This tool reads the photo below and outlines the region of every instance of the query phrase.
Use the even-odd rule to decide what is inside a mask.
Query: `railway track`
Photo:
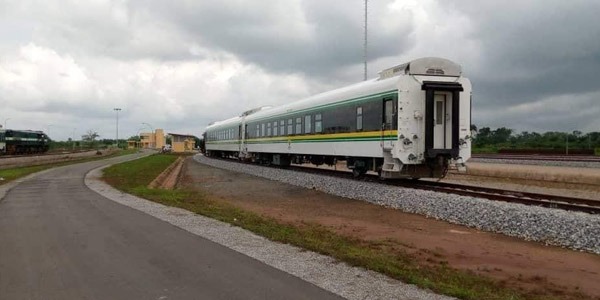
[[[587,199],[525,192],[499,189],[475,186],[470,186],[440,182],[424,181],[420,181],[409,185],[405,185],[401,183],[400,185],[411,188],[416,188],[440,192],[488,199],[492,200],[553,208],[574,211],[584,212],[594,214],[600,214],[600,201]]]
[[[51,156],[54,155],[64,155],[73,154],[91,151],[95,151],[93,150],[82,150],[82,151],[62,152],[48,152],[42,153],[24,154],[4,155],[0,155],[0,159],[16,158],[27,157]]]
[[[523,155],[501,154],[473,154],[471,158],[478,159],[495,159],[502,160],[500,159],[509,160],[525,160],[548,161],[553,161],[576,162],[600,162],[600,156],[578,155],[574,155],[570,156],[564,155]]]
[[[435,181],[397,180],[392,180],[380,181],[377,175],[368,174],[361,179],[373,182],[378,182],[382,184],[446,193],[487,199],[497,201],[516,203],[527,205],[538,206],[573,211],[584,212],[594,214],[600,214],[600,200],[594,200],[545,194],[541,194],[517,191],[465,185],[455,184]],[[289,168],[295,170],[304,172],[317,173],[328,176],[352,178],[352,174],[348,172],[327,169],[323,169],[294,165]]]

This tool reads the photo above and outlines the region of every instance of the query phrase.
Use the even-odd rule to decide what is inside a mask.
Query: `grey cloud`
[[[520,1],[507,6],[497,1],[474,4],[454,1],[451,5],[444,1],[445,5],[449,5],[468,14],[472,21],[474,30],[472,38],[480,41],[482,48],[482,64],[471,72],[481,100],[488,106],[497,107],[535,101],[553,95],[577,94],[600,90],[594,75],[600,67],[600,31],[596,12],[600,10],[600,2],[588,1]]]
[[[247,62],[256,64],[266,69],[278,72],[301,72],[315,76],[331,75],[333,70],[362,62],[363,27],[362,18],[363,9],[360,1],[321,1],[311,0],[300,2],[290,1],[264,2],[248,1],[234,6],[231,1],[211,2],[198,2],[172,1],[166,4],[160,0],[144,6],[158,17],[168,19],[179,24],[193,40],[204,46],[233,53]],[[402,42],[411,30],[410,16],[405,16],[406,21],[402,27],[391,33],[376,29],[380,20],[375,19],[370,21],[372,28],[369,35],[370,41],[369,55],[371,59],[393,55],[409,47],[409,43]],[[391,1],[371,2],[372,17],[384,10]]]

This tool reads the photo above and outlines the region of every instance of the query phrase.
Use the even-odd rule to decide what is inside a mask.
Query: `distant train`
[[[286,166],[292,163],[334,164],[343,160],[351,171],[359,177],[369,171],[376,171],[383,178],[402,178],[443,177],[451,160],[462,163],[471,157],[470,123],[471,119],[471,82],[462,75],[461,66],[444,58],[422,58],[381,71],[378,78],[320,94],[278,107],[253,109],[233,118],[211,124],[207,128],[204,135],[206,156],[234,157],[264,163]]]
[[[49,151],[49,143],[50,141],[47,135],[41,131],[21,130],[0,129],[0,155],[26,154],[43,153]]]

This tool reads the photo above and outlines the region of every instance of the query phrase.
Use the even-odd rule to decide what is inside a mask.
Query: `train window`
[[[302,119],[303,118],[300,117],[296,118],[296,123],[295,134],[301,134],[302,132]]]
[[[316,114],[315,117],[315,133],[321,133],[322,131],[322,115],[320,114]]]
[[[384,106],[385,112],[384,117],[385,115],[385,129],[392,129],[393,125],[394,108],[393,110],[394,105],[393,101],[390,99],[384,99]]]
[[[281,136],[285,135],[285,122],[284,120],[280,120],[279,122],[280,126],[279,131],[280,129],[280,134]]]
[[[259,137],[260,135],[260,126],[258,123],[256,126],[256,136],[254,137]]]
[[[442,101],[436,101],[436,124],[438,125],[442,125],[444,120],[444,102]]]
[[[265,123],[262,123],[261,126],[261,137],[264,137],[265,135],[265,131],[266,127]]]
[[[271,122],[267,123],[267,136],[271,136],[271,123],[269,123]]]
[[[311,115],[307,115],[304,117],[305,121],[305,129],[304,133],[308,133],[307,134],[311,133],[312,129],[311,127],[312,125],[311,119]]]
[[[293,133],[293,119],[289,118],[291,119],[288,119],[287,124],[287,133],[288,135],[292,135]]]
[[[278,136],[278,132],[277,121],[273,122],[273,136]]]
[[[356,127],[357,131],[361,131],[363,128],[363,111],[361,106],[358,106],[356,110]]]

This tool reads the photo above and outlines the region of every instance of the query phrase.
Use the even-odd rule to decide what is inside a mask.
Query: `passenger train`
[[[470,123],[471,119],[471,82],[463,76],[461,66],[447,59],[430,57],[415,60],[383,70],[377,78],[320,94],[277,107],[265,107],[247,111],[236,117],[210,124],[204,134],[206,156],[230,157],[286,167],[292,163],[333,164],[343,160],[356,177],[370,171],[376,172],[383,178],[439,178],[444,176],[451,161],[462,164],[471,157]]]

